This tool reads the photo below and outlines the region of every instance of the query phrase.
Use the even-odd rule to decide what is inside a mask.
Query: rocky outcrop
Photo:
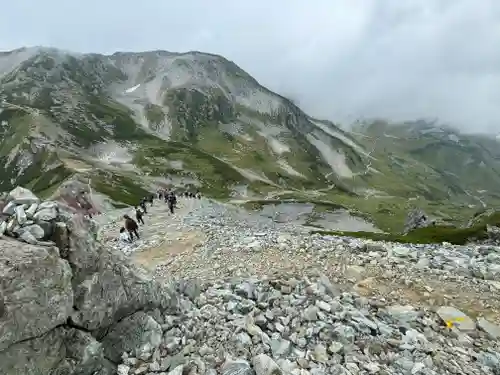
[[[431,220],[426,213],[419,209],[414,209],[408,213],[405,224],[404,233],[407,233],[415,229],[427,227],[434,224],[436,221]]]
[[[178,302],[175,295],[168,286],[158,284],[142,270],[130,264],[122,254],[104,246],[97,240],[97,225],[93,221],[57,202],[42,202],[28,190],[18,187],[8,194],[3,208],[4,216],[0,227],[5,229],[6,236],[0,240],[0,373],[5,375],[16,374],[113,374],[122,351],[135,351],[139,356],[141,351],[154,350],[159,344],[162,333],[160,324],[146,313],[153,310],[170,313],[177,311]]]

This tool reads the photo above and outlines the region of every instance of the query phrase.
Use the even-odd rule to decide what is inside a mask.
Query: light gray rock
[[[478,327],[482,330],[487,333],[490,338],[495,339],[499,339],[500,337],[500,326],[490,322],[487,320],[483,318],[479,318],[477,321]]]
[[[256,375],[282,375],[282,372],[279,366],[274,362],[272,358],[271,358],[265,354],[260,354],[253,357],[252,362]]]
[[[26,215],[28,219],[32,219],[38,207],[38,204],[36,203],[32,203],[25,211]]]
[[[465,314],[459,310],[453,307],[449,306],[443,306],[438,309],[437,312],[438,315],[442,320],[445,324],[451,324],[455,327],[462,331],[472,331],[476,329],[476,326],[473,320]]]
[[[26,223],[27,219],[26,213],[25,213],[23,205],[20,205],[15,208],[16,220],[19,225],[23,225]]]
[[[35,224],[27,226],[23,227],[22,227],[21,231],[22,233],[27,232],[31,234],[36,240],[41,240],[45,237],[45,233],[43,229],[40,225]]]
[[[404,257],[408,256],[410,252],[410,248],[403,246],[396,246],[392,248],[392,254],[395,256],[400,257]]]
[[[344,276],[348,279],[352,279],[356,281],[361,281],[364,277],[365,272],[365,268],[361,266],[353,265],[346,267],[345,275]]]
[[[25,204],[29,206],[30,205],[34,203],[39,203],[39,198],[34,195],[31,191],[22,187],[19,186],[10,191],[7,197],[7,201],[9,202],[13,202],[17,205],[21,205]]]
[[[67,262],[59,258],[57,251],[51,248],[28,245],[12,240],[0,240],[0,293],[4,298],[5,312],[0,320],[0,350],[4,349],[14,343],[41,336],[58,325],[65,323],[72,310],[73,302],[73,293],[71,281],[71,270]]]
[[[104,356],[103,345],[88,333],[74,329],[69,329],[66,333],[65,341],[66,351],[66,357],[72,365],[72,374],[90,375],[97,374],[107,374],[113,366]]]
[[[64,348],[65,334],[64,328],[56,328],[30,340],[17,342],[13,344],[4,350],[0,350],[0,374],[5,375],[36,374],[55,374],[57,370],[67,369],[67,372],[59,372],[71,374],[71,369],[69,364],[66,360],[64,350],[60,349]],[[5,342],[10,338],[0,327],[0,340]],[[41,314],[33,319],[36,321],[45,317]]]
[[[393,305],[387,307],[387,311],[390,316],[395,320],[401,323],[407,323],[411,322],[416,321],[419,315],[418,311],[416,311],[414,307],[409,305]]]
[[[130,370],[130,366],[128,366],[123,364],[119,364],[121,365],[118,365],[117,370],[118,375],[129,375]]]
[[[122,320],[111,328],[103,339],[102,343],[106,357],[118,364],[123,352],[134,352],[138,358],[142,353],[147,352],[151,353],[158,348],[162,341],[162,333],[161,325],[152,318],[143,312],[138,312]]]
[[[96,239],[97,228],[95,222],[80,216],[75,216],[67,223],[69,248],[60,252],[71,264],[73,272],[73,281],[75,292],[74,312],[71,318],[75,325],[90,330],[102,329],[137,311],[148,309],[152,310],[156,308],[175,311],[178,307],[178,296],[175,292],[173,286],[163,285],[154,281],[151,275],[130,263],[128,259],[118,251],[103,247]]]
[[[29,231],[23,231],[19,237],[20,240],[29,244],[36,245],[38,241],[37,240]]]
[[[177,366],[174,369],[168,373],[168,375],[183,375],[184,365],[182,364]]]
[[[229,359],[228,357],[222,366],[221,371],[221,375],[253,375],[254,372],[247,361],[239,359],[237,360]]]
[[[32,217],[36,220],[51,221],[56,219],[58,215],[58,213],[56,209],[56,206],[52,206],[50,207],[42,208],[37,211]]]
[[[2,211],[4,215],[12,215],[15,213],[15,209],[17,205],[13,200],[6,205],[5,206]]]

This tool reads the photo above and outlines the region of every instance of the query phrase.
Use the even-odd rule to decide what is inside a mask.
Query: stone
[[[34,203],[39,203],[39,198],[34,195],[31,191],[22,187],[19,186],[10,191],[7,197],[7,201],[9,202],[13,202],[17,205],[21,205],[25,204],[29,206],[30,205]]]
[[[237,360],[227,359],[224,363],[221,368],[221,375],[253,375],[253,371],[248,362],[244,360],[239,359]]]
[[[140,357],[143,352],[151,352],[158,348],[162,341],[162,333],[161,325],[148,315],[143,312],[137,312],[112,326],[102,341],[103,346],[106,357],[115,362],[119,362],[122,352],[134,352],[137,357]]]
[[[453,307],[449,306],[444,306],[437,309],[437,314],[442,320],[446,325],[452,326],[457,328],[461,331],[472,331],[476,329],[476,326],[473,320],[465,314],[459,310]]]
[[[0,240],[0,293],[4,300],[5,311],[0,322],[0,351],[17,342],[23,342],[31,338],[40,337],[52,329],[66,322],[72,310],[73,303],[72,276],[71,269],[68,263],[60,258],[57,251],[53,251],[49,248],[23,244],[16,241]]]
[[[15,213],[15,209],[17,205],[14,201],[11,201],[3,208],[2,213],[6,215],[12,215]]]
[[[117,368],[117,374],[120,375],[129,375],[130,369],[130,367],[126,365],[122,364],[119,364]]]
[[[168,375],[183,375],[184,365],[182,364],[179,365],[172,369],[172,371],[168,372]]]
[[[28,209],[25,210],[26,215],[28,218],[29,219],[33,218],[33,216],[35,213],[38,207],[38,204],[36,203],[34,203],[30,205]]]
[[[3,222],[0,222],[0,238],[2,237],[5,232],[7,228],[7,223],[5,221],[1,221]]]
[[[41,240],[45,237],[45,233],[43,229],[40,225],[34,224],[32,225],[26,226],[21,229],[21,232],[28,232],[37,240]]]
[[[27,219],[26,212],[25,214],[24,207],[21,205],[20,205],[15,208],[16,220],[19,225],[23,225],[26,223]]]
[[[15,342],[5,350],[5,346],[0,346],[0,373],[5,375],[30,374],[54,374],[68,363],[65,360],[64,352],[59,349],[64,346],[65,332],[64,328],[57,328],[52,330],[41,330],[47,332],[37,337],[33,336],[31,340]],[[6,335],[2,327],[0,325],[0,342],[14,341],[11,335]],[[40,318],[47,320],[41,313],[38,317],[34,318],[33,325]],[[66,368],[67,372],[59,372],[62,373],[69,373],[67,366]]]
[[[252,357],[252,362],[256,375],[282,375],[282,372],[278,365],[274,362],[272,358],[271,358],[265,354],[260,354]]]
[[[500,326],[490,322],[484,318],[480,318],[477,320],[477,324],[480,329],[487,333],[490,338],[495,339],[495,340],[500,338]]]
[[[409,255],[410,251],[411,250],[407,247],[401,246],[396,246],[392,248],[392,254],[398,257],[405,257]]]
[[[172,287],[155,282],[150,274],[134,265],[118,251],[103,247],[97,240],[96,235],[97,230],[95,222],[76,214],[67,224],[69,248],[60,252],[71,264],[73,272],[73,281],[76,298],[74,304],[75,310],[71,317],[75,325],[91,331],[107,327],[127,316],[145,308],[152,310],[157,308],[161,310],[178,309],[178,296]]]
[[[20,236],[19,239],[29,244],[36,245],[38,241],[37,240],[29,231],[23,231]]]
[[[51,221],[56,219],[58,215],[58,213],[56,207],[58,206],[51,206],[53,207],[39,208],[39,210],[33,215],[33,219],[37,220],[46,221]]]
[[[344,276],[348,279],[354,279],[355,281],[359,281],[363,279],[365,272],[365,268],[361,266],[353,265],[349,266],[348,266],[345,272]]]
[[[393,305],[386,308],[387,312],[392,318],[400,323],[408,323],[416,321],[419,315],[413,306],[407,305],[404,306],[400,305]]]

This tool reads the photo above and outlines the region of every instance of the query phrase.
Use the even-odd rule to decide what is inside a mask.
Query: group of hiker
[[[147,203],[151,204],[152,207],[155,198],[154,194],[143,197],[139,202],[138,206],[135,207],[135,213],[136,221],[126,214],[123,217],[125,221],[123,227],[121,227],[119,237],[120,241],[130,243],[134,241],[134,237],[139,240],[139,224],[146,225],[143,218],[147,211]],[[177,196],[176,192],[163,189],[159,189],[156,196],[161,202],[162,198],[168,206],[170,213],[174,215],[174,209],[177,208]],[[201,199],[201,193],[184,192],[179,194],[180,197],[195,198]]]

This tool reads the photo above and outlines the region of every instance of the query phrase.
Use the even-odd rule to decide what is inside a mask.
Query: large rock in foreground
[[[121,253],[104,246],[97,240],[97,224],[79,214],[72,215],[68,207],[59,206],[43,219],[52,226],[50,241],[44,243],[36,241],[31,244],[12,238],[0,239],[0,374],[57,374],[100,375],[113,374],[120,355],[118,348],[141,351],[158,345],[162,335],[161,325],[144,312],[152,310],[171,313],[177,311],[178,301],[171,288],[158,284],[144,271],[131,264]],[[17,188],[9,196],[28,204],[38,204],[37,198],[24,189]],[[139,318],[144,324],[136,326],[129,335],[120,335],[126,330],[125,323]],[[53,203],[40,207],[55,209]],[[37,210],[33,205],[32,212],[27,209],[29,216]]]

